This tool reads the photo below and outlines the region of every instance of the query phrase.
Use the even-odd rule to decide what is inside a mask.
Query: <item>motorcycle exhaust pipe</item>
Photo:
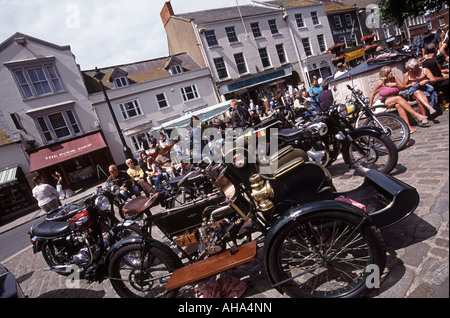
[[[55,265],[55,266],[44,268],[43,267],[43,271],[49,271],[62,270],[66,270],[71,266],[73,265]]]

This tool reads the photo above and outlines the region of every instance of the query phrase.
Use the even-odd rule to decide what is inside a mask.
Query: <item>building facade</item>
[[[200,66],[186,52],[176,55],[123,65],[108,67],[100,71],[106,75],[103,82],[114,113],[127,145],[134,154],[148,147],[152,128],[173,120],[200,109],[213,106],[220,102],[209,69]],[[99,119],[99,125],[102,129],[112,154],[114,163],[121,164],[126,160],[119,137],[117,129],[113,123],[113,119],[98,81],[94,78],[95,70],[88,70],[83,72],[91,103],[93,108]],[[159,138],[159,135],[155,133],[155,137]]]
[[[170,3],[166,2],[161,13],[162,20],[167,34],[170,53],[188,52],[200,64],[210,69],[218,90],[223,100],[228,100],[232,98],[239,98],[246,102],[272,94],[278,84],[291,82],[297,84],[302,77],[302,68],[298,58],[297,52],[291,31],[285,17],[285,12],[279,8],[256,5],[240,6],[202,11],[183,14],[175,14]]]
[[[51,175],[56,171],[61,172],[65,181],[74,189],[95,178],[97,166],[105,166],[109,159],[109,153],[98,126],[98,120],[92,110],[91,106],[81,73],[69,46],[60,46],[17,32],[0,45],[0,88],[2,99],[0,118],[0,154],[1,158],[0,169],[14,171],[31,187],[31,180],[34,175],[41,174],[47,183],[55,185],[56,181]],[[3,180],[2,190],[9,191],[5,185],[13,185],[17,178],[11,174],[9,180]],[[90,141],[92,137],[99,143],[93,145]],[[84,172],[80,178],[80,169]]]

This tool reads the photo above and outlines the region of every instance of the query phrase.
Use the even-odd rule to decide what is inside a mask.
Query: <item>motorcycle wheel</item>
[[[141,257],[143,248],[140,244],[132,244],[119,249],[112,258],[109,267],[109,275],[111,283],[114,289],[119,296],[125,298],[171,298],[176,296],[178,289],[169,292],[164,288],[170,277],[170,273],[179,267],[179,260],[165,251],[156,247],[152,247],[145,249],[143,258]],[[144,265],[141,266],[141,259],[144,259]]]
[[[56,266],[63,266],[72,264],[69,259],[72,257],[65,252],[64,253],[64,249],[59,250],[53,243],[43,242],[42,247],[42,254],[44,259],[48,266],[52,268]],[[62,269],[58,269],[52,270],[55,272],[63,276],[67,276],[72,273],[64,268],[60,268]]]
[[[374,169],[386,173],[391,172],[395,167],[398,161],[398,151],[393,141],[385,134],[372,131],[357,131],[351,135],[353,141],[345,144],[342,149],[342,153],[345,163],[356,170],[356,171],[364,174],[368,169]],[[359,150],[363,148],[363,152]]]
[[[366,222],[360,227],[361,217],[349,213],[337,211],[311,213],[290,223],[277,234],[268,252],[268,270],[275,284],[286,281],[278,287],[291,297],[326,298],[349,297],[362,297],[372,290],[368,288],[366,281],[372,278],[367,270],[369,265],[374,265],[378,268],[379,278],[383,272],[386,260],[386,254],[384,241],[379,230],[374,226]]]
[[[410,139],[410,131],[408,126],[406,122],[396,114],[386,113],[374,115],[383,127],[378,128],[387,128],[387,134],[394,143],[399,151],[400,150],[404,149],[408,143]],[[371,126],[378,127],[378,123],[373,120],[369,119],[364,122],[364,126]]]

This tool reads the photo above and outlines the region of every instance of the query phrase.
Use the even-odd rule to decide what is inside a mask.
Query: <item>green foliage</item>
[[[380,11],[381,16],[384,21],[393,23],[399,26],[401,26],[406,18],[412,16],[418,16],[422,15],[428,11],[439,11],[444,3],[447,3],[447,0],[405,0],[401,1],[397,0],[378,0],[378,4]]]

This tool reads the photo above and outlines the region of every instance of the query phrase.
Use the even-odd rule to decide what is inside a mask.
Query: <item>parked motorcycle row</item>
[[[257,250],[262,250],[264,266],[273,288],[292,297],[362,297],[373,291],[367,282],[373,275],[373,270],[381,276],[386,262],[385,246],[380,230],[401,221],[416,209],[420,199],[416,189],[387,174],[396,166],[398,158],[398,148],[404,147],[404,139],[397,140],[400,118],[373,114],[359,91],[351,88],[352,98],[346,105],[334,105],[327,112],[294,119],[295,126],[277,130],[278,150],[266,156],[260,156],[245,142],[238,142],[239,138],[247,139],[246,135],[237,138],[231,147],[223,148],[223,160],[212,162],[205,159],[188,173],[164,184],[164,190],[149,197],[137,197],[125,203],[118,200],[118,190],[108,183],[82,202],[65,206],[49,213],[48,217],[31,227],[30,236],[35,253],[41,251],[50,269],[64,275],[70,274],[69,268],[75,264],[87,281],[98,282],[109,279],[116,293],[122,297],[175,297],[183,287],[257,259]],[[341,193],[336,190],[331,175],[325,167],[337,159],[340,153],[348,166],[364,175],[364,182],[355,189]],[[284,108],[252,130],[255,135],[269,136],[271,127],[287,127],[290,122]],[[153,235],[155,227],[161,231],[171,244],[158,240]],[[262,171],[273,163],[276,168],[270,174]],[[164,208],[160,213],[151,212],[158,203]]]

